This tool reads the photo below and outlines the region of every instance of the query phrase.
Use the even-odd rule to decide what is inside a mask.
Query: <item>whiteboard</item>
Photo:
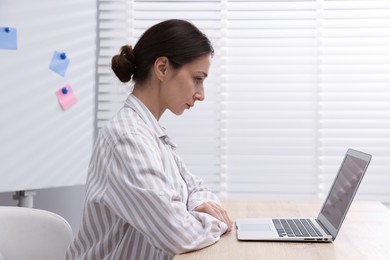
[[[96,51],[97,5],[96,0],[61,0],[57,1],[45,0],[0,0],[0,27],[17,28],[17,50],[0,49],[0,188],[0,192],[27,190],[85,184],[87,169],[93,143],[95,115]],[[66,84],[70,85],[77,99],[76,103],[66,110],[62,109],[55,93]],[[49,69],[49,67],[55,51],[64,52],[70,61],[64,77]]]

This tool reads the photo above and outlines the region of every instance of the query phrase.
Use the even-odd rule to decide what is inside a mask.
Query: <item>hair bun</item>
[[[134,73],[135,63],[135,58],[133,54],[133,50],[131,46],[127,45],[125,45],[121,47],[120,54],[118,54],[112,57],[111,63],[111,67],[115,74],[118,78],[120,81],[125,83],[130,81]]]

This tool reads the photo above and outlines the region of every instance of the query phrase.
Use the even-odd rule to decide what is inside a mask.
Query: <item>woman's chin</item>
[[[170,109],[171,112],[177,116],[179,116],[183,114],[185,110],[185,109],[176,110],[172,110]]]

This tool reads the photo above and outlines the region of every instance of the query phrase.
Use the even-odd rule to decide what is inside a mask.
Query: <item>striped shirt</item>
[[[174,255],[203,248],[216,242],[227,229],[226,224],[205,213],[193,211],[194,208],[207,201],[213,201],[218,203],[218,198],[204,186],[201,179],[191,174],[175,151],[176,146],[143,103],[131,93],[126,101],[124,106],[110,122],[100,130],[94,148],[89,167],[86,189],[86,197],[81,225],[79,230],[66,252],[65,259],[136,259],[172,259]]]

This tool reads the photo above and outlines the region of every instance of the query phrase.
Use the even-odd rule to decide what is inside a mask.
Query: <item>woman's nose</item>
[[[195,100],[203,101],[205,98],[204,89],[203,85],[195,94],[194,99],[195,97]]]

